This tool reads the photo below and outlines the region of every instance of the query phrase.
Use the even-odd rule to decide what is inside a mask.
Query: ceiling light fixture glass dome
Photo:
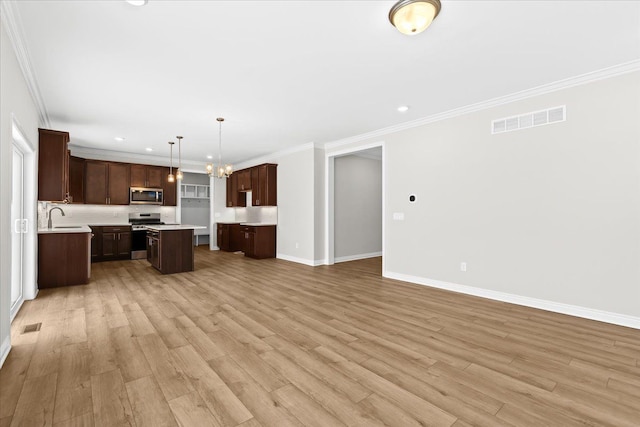
[[[389,20],[402,34],[411,35],[417,34],[425,30],[432,22],[439,13],[441,9],[441,4],[439,0],[400,0],[392,7],[389,13]]]

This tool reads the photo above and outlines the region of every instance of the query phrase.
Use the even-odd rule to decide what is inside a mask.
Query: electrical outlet
[[[467,271],[467,263],[465,262],[461,262],[460,265],[460,271],[465,272]]]
[[[118,212],[116,211],[113,212],[113,217],[117,217],[118,216]]]
[[[296,249],[300,248],[299,247],[299,243],[297,241],[295,244]]]
[[[393,220],[399,221],[403,221],[405,219],[404,214],[403,212],[394,212],[393,215]]]

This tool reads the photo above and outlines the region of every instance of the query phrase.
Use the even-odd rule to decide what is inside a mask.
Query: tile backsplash
[[[47,202],[38,202],[38,228],[47,228],[47,213],[53,206],[59,206],[65,213],[64,217],[58,211],[54,212],[53,221],[53,225],[90,225],[111,224],[116,225],[129,223],[129,213],[137,212],[154,213],[160,213],[162,221],[166,223],[176,223],[176,207],[153,206],[105,205],[65,204],[59,204]]]

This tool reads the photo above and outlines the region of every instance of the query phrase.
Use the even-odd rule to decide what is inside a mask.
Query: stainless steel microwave
[[[130,204],[163,205],[163,189],[153,188],[131,187],[130,190]]]

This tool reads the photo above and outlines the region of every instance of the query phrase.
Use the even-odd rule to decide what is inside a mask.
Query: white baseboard
[[[628,327],[636,329],[640,329],[640,317],[632,316],[595,309],[523,296],[442,281],[397,273],[389,271],[384,271],[383,276],[388,278],[432,287],[456,292],[490,299],[569,315]]]
[[[295,257],[279,253],[276,256],[276,258],[284,260],[298,263],[310,266],[316,266],[325,264],[325,260],[311,260],[303,258]]]
[[[1,369],[8,355],[11,348],[10,341],[10,335],[7,335],[0,346],[0,367]]]
[[[382,256],[382,252],[381,251],[379,252],[368,253],[337,257],[334,258],[334,263],[338,263],[351,261],[370,258],[378,257]]]

